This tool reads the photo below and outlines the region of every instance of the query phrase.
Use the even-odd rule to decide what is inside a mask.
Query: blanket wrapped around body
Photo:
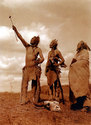
[[[69,72],[68,78],[69,76],[69,82],[70,88],[73,93],[76,99],[77,98],[83,96],[87,96],[89,93],[89,73],[90,75],[89,70],[89,55],[88,50],[84,49],[82,50],[78,53],[75,55],[74,59],[76,59],[76,61],[70,65]]]

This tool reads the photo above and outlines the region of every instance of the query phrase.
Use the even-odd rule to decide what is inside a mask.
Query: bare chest
[[[27,48],[26,51],[26,55],[29,56],[37,56],[38,54],[37,48],[32,48],[31,46]]]
[[[57,50],[56,52],[55,50],[50,52],[50,57],[54,57],[58,56]]]

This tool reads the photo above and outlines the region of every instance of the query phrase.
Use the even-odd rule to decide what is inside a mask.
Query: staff
[[[10,15],[9,18],[11,22],[11,23],[13,27],[13,21]],[[16,34],[15,32],[16,41],[18,41]]]

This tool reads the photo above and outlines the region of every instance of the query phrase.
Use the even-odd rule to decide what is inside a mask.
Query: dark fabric
[[[53,83],[50,87],[51,93],[53,96]]]
[[[79,97],[75,100],[77,100],[77,103],[71,105],[71,109],[74,110],[78,110],[83,108],[84,101],[86,100],[86,96],[81,96],[83,97]]]
[[[74,103],[73,102],[75,101],[75,97],[70,87],[69,88],[69,98],[70,102]]]
[[[56,94],[57,83],[57,79],[54,83],[55,93]]]

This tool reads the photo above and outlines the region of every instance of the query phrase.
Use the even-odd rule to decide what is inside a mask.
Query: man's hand
[[[59,64],[55,62],[53,65],[55,66],[59,66]]]
[[[66,68],[67,66],[63,61],[60,65],[61,67]]]
[[[36,66],[37,65],[40,63],[40,59],[38,58],[35,62]]]
[[[66,68],[68,66],[64,63],[65,64],[61,65],[61,67]]]
[[[16,27],[13,25],[12,24],[12,28],[15,32],[16,31]]]

